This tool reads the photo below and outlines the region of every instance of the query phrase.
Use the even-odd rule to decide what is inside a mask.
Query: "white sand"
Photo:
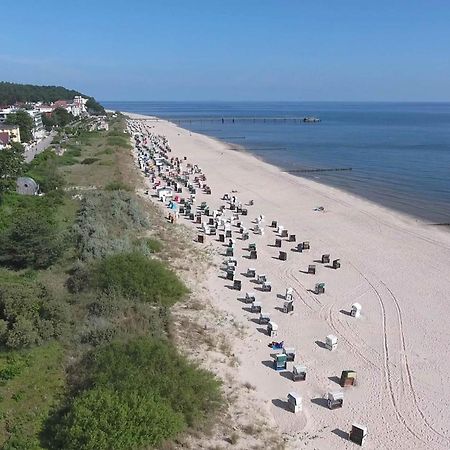
[[[327,449],[358,448],[344,437],[355,421],[368,426],[369,435],[365,447],[372,449],[450,449],[450,360],[448,356],[450,337],[450,233],[339,190],[288,174],[245,153],[231,150],[229,146],[211,138],[185,130],[161,119],[152,123],[153,132],[167,136],[175,157],[187,156],[189,161],[201,165],[213,195],[199,194],[197,199],[215,207],[225,203],[219,199],[223,193],[238,190],[237,197],[244,202],[254,199],[245,227],[259,214],[265,215],[265,233],[264,237],[251,235],[249,241],[237,240],[238,274],[253,266],[260,273],[266,273],[273,286],[272,293],[255,292],[279,327],[278,337],[271,338],[259,330],[261,326],[251,320],[257,316],[245,311],[246,305],[237,299],[256,286],[239,274],[243,287],[241,292],[226,288],[233,283],[222,279],[223,273],[212,267],[207,275],[210,291],[218,308],[224,309],[248,327],[247,337],[234,345],[241,363],[237,370],[242,379],[255,385],[263,408],[268,408],[282,432],[289,435],[292,448],[314,448]],[[297,348],[297,362],[308,366],[307,382],[294,382],[285,374],[274,371],[270,364],[272,350],[266,345],[274,338]],[[358,375],[358,386],[344,389],[344,407],[333,411],[324,407],[321,398],[329,389],[342,390],[335,380],[344,369],[355,369]],[[268,226],[275,219],[297,237],[297,241],[310,240],[312,250],[300,253],[290,251],[296,244],[284,241],[281,248],[288,253],[288,261],[277,260],[279,249],[268,245],[274,243],[276,233]],[[317,262],[317,275],[301,273],[324,253],[331,253],[331,259],[341,258],[342,268],[335,271]],[[284,302],[276,296],[290,286],[294,288],[295,311],[287,315],[275,308]],[[303,412],[294,414],[285,410],[286,394],[293,390],[303,396]],[[330,332],[338,337],[338,348],[334,353],[322,348],[321,344]],[[217,251],[217,263],[222,262],[224,249],[215,237],[207,237],[205,246],[212,245]],[[358,320],[343,313],[356,301],[362,304],[362,315]],[[243,249],[250,242],[257,242],[258,261],[241,258],[249,253]],[[326,294],[318,296],[309,291],[318,282],[326,282]],[[324,206],[325,212],[313,211],[316,206]]]

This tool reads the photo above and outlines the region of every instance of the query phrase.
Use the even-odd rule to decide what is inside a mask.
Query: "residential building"
[[[9,135],[8,136],[8,141],[21,143],[20,131],[19,127],[15,125],[8,125],[1,123],[0,124],[0,133]]]
[[[40,111],[36,109],[24,109],[31,117],[33,120],[33,129],[32,131],[34,139],[39,140],[45,136],[45,132]],[[12,108],[7,108],[0,110],[0,124],[4,124],[9,114],[14,113],[20,110],[20,108],[10,107]]]
[[[45,136],[45,132],[44,125],[43,125],[41,112],[38,110],[35,109],[31,110],[26,110],[31,117],[32,117],[34,125],[33,128],[33,136],[35,140],[37,140],[41,139]]]
[[[44,104],[40,103],[36,105],[36,108],[41,114],[52,113],[54,109],[52,105]]]
[[[14,112],[17,110],[14,108],[9,107],[0,110],[0,124],[4,123],[6,121],[7,117],[10,113]]]

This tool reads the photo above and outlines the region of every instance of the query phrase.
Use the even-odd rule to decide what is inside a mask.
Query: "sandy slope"
[[[366,448],[381,449],[450,449],[450,384],[448,380],[450,361],[448,356],[450,305],[450,234],[336,189],[288,174],[245,153],[231,150],[227,145],[205,136],[189,132],[165,121],[149,122],[155,133],[167,135],[175,156],[184,156],[201,166],[213,191],[211,195],[199,194],[198,199],[216,207],[224,203],[220,198],[224,192],[238,191],[237,197],[244,202],[253,199],[255,204],[250,210],[246,225],[259,214],[266,216],[265,236],[251,236],[249,241],[237,240],[238,274],[253,266],[261,273],[266,273],[274,288],[271,293],[256,293],[280,329],[277,339],[297,348],[297,360],[308,367],[308,381],[293,383],[288,375],[274,371],[269,363],[271,351],[266,345],[271,340],[252,319],[256,318],[238,298],[256,287],[242,275],[243,288],[241,293],[227,288],[231,283],[222,278],[223,273],[212,267],[208,274],[210,290],[218,307],[224,309],[248,326],[247,336],[235,345],[241,364],[237,370],[244,381],[250,380],[256,387],[263,406],[269,409],[282,432],[291,436],[292,448],[357,448],[344,437],[354,420],[370,427]],[[345,368],[358,371],[358,386],[345,389],[345,403],[342,409],[331,411],[324,407],[321,397],[330,389],[340,389],[335,380]],[[278,248],[272,247],[276,233],[267,225],[276,220],[297,236],[297,241],[310,240],[312,250],[302,253],[292,252],[294,244],[283,241],[282,248],[288,252],[288,261],[278,260]],[[342,269],[334,270],[318,263],[316,276],[302,273],[313,260],[319,259],[324,252],[341,259]],[[284,302],[276,296],[290,286],[294,288],[296,309],[293,313],[285,314],[276,308]],[[285,397],[292,389],[303,396],[303,412],[295,415],[285,410]],[[321,346],[330,332],[338,337],[338,350],[332,353]],[[245,259],[247,242],[257,242],[259,259],[255,262]],[[356,300],[363,306],[361,319],[355,319],[345,313]],[[212,237],[205,243],[217,249],[217,262],[223,261],[223,247]],[[326,294],[318,296],[309,291],[318,281],[326,283]],[[325,212],[313,211],[316,206],[324,206]]]

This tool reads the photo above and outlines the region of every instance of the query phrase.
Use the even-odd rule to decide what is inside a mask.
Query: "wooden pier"
[[[188,118],[184,118],[172,119],[171,121],[179,124],[183,123],[206,122],[236,123],[236,122],[271,123],[289,122],[298,123],[318,123],[321,121],[319,118],[311,117],[244,117],[208,117]]]

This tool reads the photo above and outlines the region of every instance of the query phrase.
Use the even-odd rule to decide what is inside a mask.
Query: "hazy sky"
[[[129,0],[125,1],[113,0],[1,0],[0,80],[44,84],[59,84],[76,89],[102,100],[359,100],[450,101],[450,0]]]

